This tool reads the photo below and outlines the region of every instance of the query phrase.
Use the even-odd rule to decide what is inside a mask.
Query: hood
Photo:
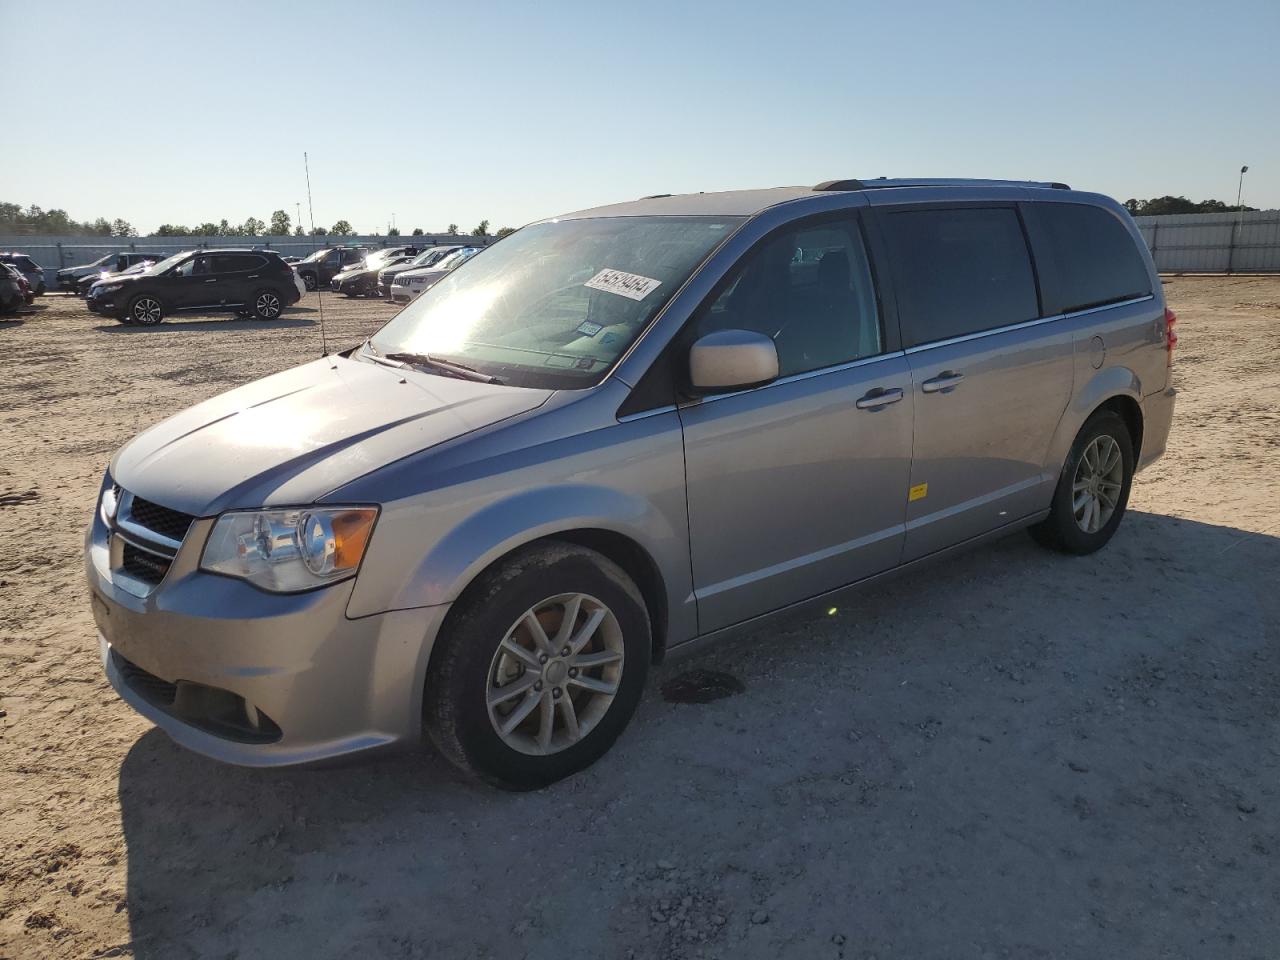
[[[411,280],[425,280],[432,282],[448,274],[451,271],[432,268],[416,268],[411,271],[406,271],[397,278],[402,281]]]
[[[118,451],[111,464],[112,478],[125,489],[160,504],[198,516],[210,516],[228,509],[312,503],[332,490],[396,460],[540,406],[552,392],[495,385],[388,367],[332,356],[262,379],[203,402],[145,431]]]

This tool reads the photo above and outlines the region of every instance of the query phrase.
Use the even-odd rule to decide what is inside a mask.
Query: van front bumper
[[[137,584],[110,570],[110,532],[98,517],[87,536],[86,571],[102,657],[108,679],[122,698],[184,747],[226,763],[260,767],[304,764],[420,739],[423,683],[431,645],[448,609],[442,606],[396,611],[354,619],[345,616],[354,580],[301,594],[271,594],[235,579],[199,572],[198,555],[212,521],[197,521],[167,575],[147,596],[138,596]]]

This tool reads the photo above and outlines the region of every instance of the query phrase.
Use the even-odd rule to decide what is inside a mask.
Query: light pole
[[[1227,273],[1231,275],[1234,271],[1234,254],[1239,241],[1239,236],[1242,228],[1243,212],[1241,201],[1243,176],[1248,170],[1248,165],[1241,165],[1239,177],[1236,209],[1237,217],[1231,234],[1228,254]]]
[[[296,202],[295,205],[297,214],[297,218],[296,223],[298,227],[302,226],[302,223],[300,209],[300,202]]]

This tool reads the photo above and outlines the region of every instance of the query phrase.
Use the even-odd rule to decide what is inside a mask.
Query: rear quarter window
[[[1150,295],[1152,291],[1150,275],[1135,241],[1123,222],[1112,212],[1100,207],[1073,203],[1039,203],[1035,205],[1037,257],[1048,261],[1053,265],[1051,282],[1046,283],[1045,310],[1050,314],[1066,313]]]
[[[1040,315],[1037,289],[1026,241],[1017,211],[1011,207],[966,207],[893,211],[884,216],[883,223],[905,347],[934,342],[1036,319]]]

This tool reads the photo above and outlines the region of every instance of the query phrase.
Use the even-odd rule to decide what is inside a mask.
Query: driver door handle
[[[874,388],[855,402],[856,409],[865,410],[870,409],[874,410],[889,404],[898,402],[903,399],[903,391],[899,388],[884,389],[880,388]]]
[[[957,386],[965,378],[962,373],[947,370],[932,378],[922,382],[921,386],[923,393],[947,392]]]
[[[207,284],[209,283],[213,283],[217,282],[215,277],[214,279],[208,279],[203,282]]]

